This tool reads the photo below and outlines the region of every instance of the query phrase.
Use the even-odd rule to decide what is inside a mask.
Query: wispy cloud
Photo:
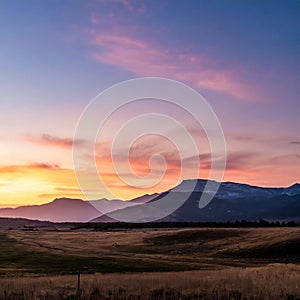
[[[55,190],[59,192],[80,192],[80,189],[77,187],[55,187]]]
[[[255,152],[233,152],[228,154],[226,164],[226,170],[247,170],[251,169],[255,166],[256,166],[258,161],[260,157],[259,153]]]
[[[84,145],[88,142],[84,140],[74,140],[71,138],[63,138],[56,136],[48,134],[43,134],[40,136],[36,137],[29,135],[25,136],[25,139],[30,142],[41,144],[47,146],[52,146],[64,148],[72,148],[73,144],[80,145]]]
[[[29,165],[30,168],[43,169],[50,170],[54,170],[61,169],[61,167],[59,165],[55,164],[38,163],[37,163],[36,163]]]
[[[103,63],[120,67],[125,69],[140,76],[158,76],[171,78],[186,82],[196,88],[224,93],[243,100],[257,100],[258,95],[248,86],[241,80],[242,75],[239,68],[225,69],[218,68],[213,60],[199,54],[188,54],[178,53],[162,46],[155,46],[154,43],[147,42],[141,39],[137,39],[126,33],[118,34],[113,31],[111,33],[98,31],[93,29],[89,31],[91,36],[91,42],[96,47],[92,55],[97,60]]]
[[[0,166],[0,173],[19,173],[28,170],[61,170],[62,168],[58,165],[54,164],[40,163],[31,163],[33,164],[21,165],[16,165]]]

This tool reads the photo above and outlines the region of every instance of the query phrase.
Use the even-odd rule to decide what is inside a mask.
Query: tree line
[[[252,228],[275,227],[293,227],[300,226],[294,221],[269,221],[262,219],[258,221],[249,221],[243,220],[239,221],[211,222],[159,222],[137,223],[116,222],[98,223],[75,223],[71,230],[86,228],[102,231],[108,230],[135,229],[160,228],[207,228],[205,227],[214,228]]]

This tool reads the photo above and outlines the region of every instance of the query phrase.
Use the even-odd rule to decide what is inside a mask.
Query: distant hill
[[[293,220],[300,221],[300,184],[296,184],[286,188],[266,188],[231,182],[225,182],[221,184],[219,189],[213,200],[207,206],[202,209],[198,207],[199,201],[207,181],[199,179],[192,181],[188,180],[183,182],[174,188],[162,194],[145,204],[140,206],[129,207],[109,213],[91,220],[91,222],[111,222],[117,220],[122,220],[124,216],[129,216],[136,222],[143,222],[148,221],[143,216],[152,213],[154,204],[160,207],[163,216],[163,210],[166,204],[165,195],[170,200],[177,201],[186,195],[187,199],[185,203],[174,212],[167,216],[160,219],[160,221],[181,222],[218,222],[242,220],[255,220],[264,219],[274,221],[278,220],[285,221]],[[195,187],[191,195],[189,189],[191,183]]]
[[[39,220],[55,222],[82,222],[87,220],[88,218],[99,215],[99,211],[93,207],[90,203],[79,199],[58,198],[53,201],[49,203],[40,205],[22,206],[15,208],[6,208],[0,209],[0,217],[19,218],[23,218],[35,220]]]
[[[158,194],[151,195],[145,195],[128,201],[100,199],[101,200],[84,201],[80,199],[58,198],[49,203],[38,205],[21,206],[16,208],[0,208],[0,217],[11,218],[22,218],[34,220],[57,222],[86,222],[99,216],[99,214],[104,214],[116,210],[122,209],[126,207],[142,204],[147,202],[158,196]]]

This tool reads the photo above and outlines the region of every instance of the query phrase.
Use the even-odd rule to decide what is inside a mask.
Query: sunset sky
[[[83,198],[75,177],[72,158],[72,147],[75,128],[81,113],[89,102],[102,91],[118,82],[143,76],[165,77],[183,82],[202,94],[218,116],[223,128],[227,145],[227,166],[224,181],[233,181],[265,186],[289,186],[300,180],[300,1],[150,1],[118,0],[72,1],[50,0],[5,0],[0,2],[0,104],[1,118],[0,141],[0,207],[45,203],[62,196]],[[98,165],[105,169],[105,180],[119,198],[128,199],[147,193],[163,191],[177,184],[179,180],[193,176],[187,171],[178,179],[180,161],[172,144],[166,145],[158,136],[151,136],[136,143],[130,160],[134,171],[141,176],[149,173],[149,155],[158,152],[165,155],[169,167],[162,182],[154,187],[144,188],[137,182],[136,187],[128,187],[113,174],[110,158],[105,151],[97,155],[96,160]],[[141,104],[119,113],[112,120],[108,130],[113,137],[113,127],[118,128],[120,120],[131,112],[145,112],[154,105],[147,99]],[[207,142],[198,131],[193,135],[201,151],[203,166],[199,177],[206,177],[209,169]],[[84,148],[88,140],[78,140],[74,143]],[[116,163],[124,163],[121,149]],[[186,119],[180,112],[172,111],[180,119]],[[159,171],[159,162],[154,163],[154,167]],[[191,170],[195,167],[190,161]]]

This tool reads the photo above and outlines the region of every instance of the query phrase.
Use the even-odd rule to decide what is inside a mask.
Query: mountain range
[[[218,222],[242,220],[256,220],[263,219],[275,221],[284,221],[293,220],[299,223],[300,219],[300,185],[298,183],[286,188],[269,188],[253,186],[245,184],[230,182],[225,182],[221,183],[218,191],[210,203],[203,208],[199,209],[199,200],[207,183],[207,180],[199,179],[193,180],[184,180],[176,187],[160,194],[145,195],[128,201],[100,199],[88,202],[80,199],[59,198],[49,203],[40,205],[22,206],[15,208],[4,208],[0,209],[0,217],[19,218],[57,222],[109,222],[117,220],[123,220],[124,214],[136,222],[142,222],[151,221],[144,216],[150,215],[155,207],[160,208],[161,216],[160,221],[185,222],[206,222],[211,221]],[[183,198],[187,199],[179,208],[170,214],[166,214],[166,201],[172,201],[180,203]],[[194,187],[191,192],[190,186]]]
[[[57,198],[49,203],[38,205],[21,206],[14,208],[0,208],[0,217],[7,218],[24,218],[34,220],[57,222],[87,222],[92,219],[98,217],[100,213],[106,214],[112,211],[119,210],[130,206],[139,205],[149,201],[158,196],[158,194],[154,194],[150,195],[146,194],[146,195],[133,199],[129,201],[100,199],[101,200],[84,201],[80,199],[62,198]]]

